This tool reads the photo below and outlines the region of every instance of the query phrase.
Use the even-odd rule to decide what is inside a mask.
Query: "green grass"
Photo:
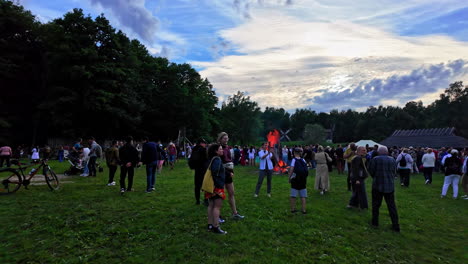
[[[432,185],[425,186],[421,175],[412,176],[410,189],[397,188],[396,199],[402,232],[398,234],[390,230],[390,219],[384,202],[381,209],[380,228],[374,229],[369,226],[371,212],[344,209],[351,194],[345,190],[345,176],[331,175],[331,193],[321,197],[313,188],[315,170],[309,179],[308,215],[289,213],[289,187],[286,176],[274,175],[272,197],[266,197],[266,181],[258,198],[252,197],[257,179],[256,168],[246,167],[236,168],[235,184],[239,211],[247,217],[241,221],[228,220],[222,227],[229,232],[225,237],[206,232],[206,206],[195,206],[193,195],[193,175],[184,162],[179,162],[173,172],[164,167],[162,174],[157,177],[156,192],[149,194],[143,193],[146,183],[144,168],[138,169],[136,175],[135,192],[119,195],[118,186],[106,187],[107,171],[94,178],[75,177],[72,183],[63,185],[60,191],[50,192],[46,186],[31,186],[29,191],[22,188],[15,194],[0,197],[0,221],[2,225],[0,233],[0,263],[182,263],[200,263],[468,263],[467,230],[468,200],[439,199],[443,176],[436,174]],[[65,169],[66,164],[52,163],[55,170],[60,173]],[[221,213],[226,216],[230,215],[229,205],[226,200]],[[370,180],[367,189],[370,204]]]

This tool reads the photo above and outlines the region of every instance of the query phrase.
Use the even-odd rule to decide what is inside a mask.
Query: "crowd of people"
[[[296,198],[300,197],[302,214],[307,214],[306,202],[307,194],[307,180],[310,170],[315,170],[314,189],[323,195],[331,190],[329,174],[335,168],[339,174],[347,174],[347,189],[352,192],[346,208],[364,210],[369,208],[366,189],[366,179],[372,177],[372,226],[378,226],[379,208],[385,198],[391,220],[393,230],[399,232],[398,214],[395,202],[395,180],[399,178],[399,182],[402,188],[409,188],[411,175],[420,173],[424,174],[425,184],[432,184],[432,172],[443,172],[445,176],[440,198],[445,198],[451,185],[453,190],[452,197],[458,199],[458,187],[460,180],[464,194],[462,198],[468,200],[468,182],[467,171],[468,149],[442,148],[438,149],[405,147],[361,146],[351,143],[347,146],[325,147],[318,145],[296,146],[291,147],[285,146],[279,149],[266,142],[259,147],[230,147],[228,134],[223,132],[218,135],[216,143],[208,144],[202,137],[192,146],[188,144],[182,149],[170,141],[165,147],[159,142],[150,141],[148,137],[143,137],[141,142],[136,144],[131,136],[122,141],[113,141],[103,149],[92,136],[85,141],[78,139],[72,147],[60,146],[54,150],[46,144],[43,148],[32,147],[29,152],[29,158],[33,161],[52,158],[54,151],[60,163],[66,158],[76,161],[82,172],[80,176],[87,177],[95,177],[97,173],[97,160],[104,157],[109,171],[107,186],[117,185],[114,180],[116,172],[120,167],[120,194],[133,190],[133,180],[135,168],[144,164],[146,168],[147,183],[145,191],[149,193],[155,190],[156,174],[161,173],[164,163],[172,170],[178,158],[188,157],[188,165],[195,171],[194,180],[195,204],[201,204],[202,200],[208,209],[208,231],[220,234],[227,234],[219,225],[227,220],[220,215],[223,202],[227,197],[233,219],[244,219],[237,209],[234,184],[234,166],[259,166],[258,180],[254,190],[253,197],[258,198],[265,178],[267,182],[266,191],[267,197],[271,197],[273,172],[281,159],[288,164],[287,174],[291,185],[290,194],[290,208],[292,213],[296,213]],[[11,158],[22,158],[25,154],[25,148],[20,147],[14,152],[10,146],[1,146],[0,151],[0,169],[4,164],[9,167]],[[213,183],[213,190],[204,190],[204,196],[200,197],[207,169],[211,172]]]

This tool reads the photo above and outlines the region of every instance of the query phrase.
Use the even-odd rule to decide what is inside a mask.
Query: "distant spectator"
[[[296,148],[293,150],[294,156],[291,162],[291,166],[289,172],[289,181],[291,185],[290,196],[290,205],[291,213],[297,213],[296,206],[296,199],[298,195],[301,200],[301,205],[302,213],[306,215],[306,209],[307,187],[308,167],[306,161],[302,157],[302,148]]]
[[[458,156],[459,152],[455,149],[454,148],[451,152],[451,157],[447,158],[445,161],[445,173],[444,184],[442,189],[441,198],[444,198],[446,195],[449,187],[452,185],[453,191],[453,197],[455,200],[458,196],[458,184],[460,179],[462,167],[462,163],[459,157]]]
[[[433,170],[435,166],[435,162],[436,158],[431,148],[430,147],[427,151],[427,153],[423,155],[421,160],[423,168],[423,171],[425,179],[425,184],[431,184],[432,182],[432,176]]]
[[[119,156],[121,165],[120,178],[120,186],[121,190],[120,191],[122,195],[126,192],[132,191],[134,173],[134,169],[137,165],[139,161],[138,155],[138,151],[136,149],[133,145],[133,138],[130,136],[125,139],[125,145],[119,149]],[[128,175],[128,185],[126,186],[125,180]]]
[[[48,160],[50,158],[51,152],[51,148],[50,146],[46,144],[43,149],[43,159]]]
[[[10,160],[13,154],[12,151],[11,147],[7,146],[3,146],[1,147],[0,148],[0,168],[4,166],[3,165],[4,161],[6,161],[6,166],[9,167],[11,166]]]
[[[96,143],[94,137],[90,137],[88,140],[89,145],[90,149],[88,166],[89,170],[89,175],[95,177],[96,175],[96,163],[97,159],[102,157],[102,149],[100,145]]]
[[[61,144],[58,148],[57,154],[58,158],[59,163],[60,162],[63,162],[64,158],[65,151],[62,145]]]
[[[112,146],[106,150],[106,152],[105,156],[107,165],[109,169],[109,175],[108,182],[107,186],[115,186],[116,184],[114,180],[114,177],[118,166],[120,162],[119,155],[118,142],[115,140],[112,141]]]
[[[347,207],[350,208],[354,208],[367,209],[368,207],[367,195],[365,187],[365,180],[368,176],[367,167],[365,157],[367,153],[366,148],[361,146],[356,149],[356,156],[352,159],[350,170],[351,170],[350,177],[353,192],[351,198]]]
[[[33,148],[32,151],[31,160],[36,163],[37,162],[40,160],[39,149],[39,147],[37,146]]]
[[[413,166],[413,161],[412,157],[408,153],[408,149],[405,148],[398,156],[396,160],[397,166],[398,171],[400,175],[400,182],[401,186],[409,187],[410,181],[410,176],[411,170]],[[404,159],[404,161],[401,160]]]
[[[323,146],[319,146],[318,148],[318,152],[315,156],[315,159],[317,163],[316,173],[315,184],[315,188],[316,190],[320,190],[320,194],[322,195],[330,189],[330,183],[329,176],[328,163],[332,161],[332,160],[328,153],[324,152]]]

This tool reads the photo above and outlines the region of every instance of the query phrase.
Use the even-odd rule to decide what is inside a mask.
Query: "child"
[[[302,149],[298,148],[294,148],[294,158],[291,163],[291,167],[289,173],[289,181],[291,184],[291,198],[290,196],[291,213],[297,213],[296,206],[296,198],[299,193],[301,199],[302,209],[302,213],[306,215],[306,201],[307,193],[306,184],[308,173],[308,169],[306,161],[302,157],[301,159],[302,153]]]

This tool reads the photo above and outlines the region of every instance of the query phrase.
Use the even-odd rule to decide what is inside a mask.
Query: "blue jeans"
[[[146,166],[147,180],[147,191],[151,191],[152,188],[154,188],[156,179],[156,174],[158,161],[154,161],[150,163],[149,162]]]
[[[82,167],[83,165],[83,174],[88,175],[89,175],[89,172],[88,161],[84,162],[83,161]]]

